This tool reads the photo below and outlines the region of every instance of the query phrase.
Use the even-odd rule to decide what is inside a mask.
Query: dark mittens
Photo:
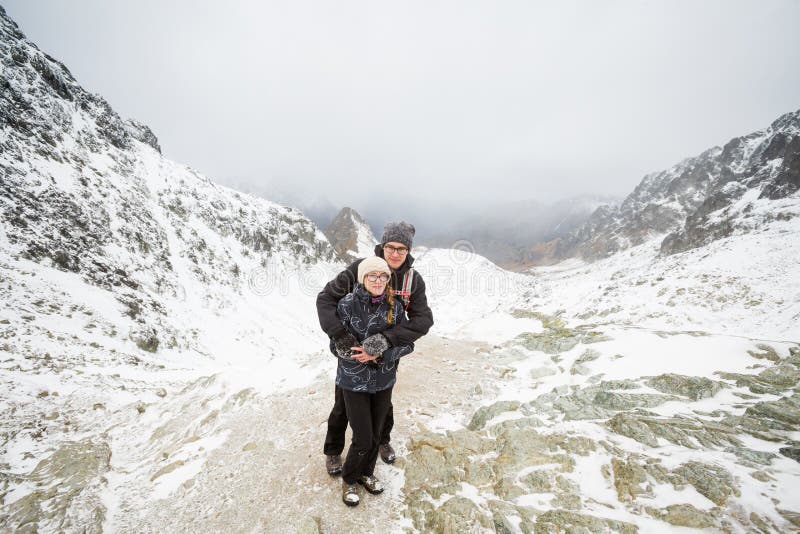
[[[386,337],[381,334],[375,334],[363,340],[362,346],[365,352],[371,355],[382,356],[383,352],[390,348],[390,345]]]
[[[352,352],[351,347],[358,346],[358,343],[355,337],[350,333],[348,332],[334,340],[334,347],[338,357],[345,359],[352,359]]]

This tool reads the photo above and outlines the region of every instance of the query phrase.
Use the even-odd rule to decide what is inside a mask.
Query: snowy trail
[[[379,463],[377,474],[388,488],[381,496],[364,495],[360,506],[350,510],[341,503],[341,479],[330,477],[324,470],[322,450],[328,413],[333,401],[333,374],[318,379],[310,386],[267,397],[252,397],[216,431],[226,436],[225,444],[211,451],[198,472],[163,499],[148,503],[143,509],[130,509],[114,518],[113,526],[121,531],[240,532],[291,532],[309,519],[317,520],[322,532],[387,532],[401,529],[403,475],[399,468]],[[488,387],[493,371],[483,361],[488,347],[484,344],[427,336],[418,343],[416,352],[403,360],[397,385],[394,390],[395,422],[393,442],[401,456],[408,437],[425,427],[436,427],[452,418],[459,421],[472,412],[478,401],[474,391],[478,383]],[[331,370],[336,363],[331,356]]]

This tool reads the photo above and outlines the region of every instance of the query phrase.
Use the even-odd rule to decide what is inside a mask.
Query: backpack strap
[[[414,271],[413,268],[409,268],[407,272],[404,275],[403,282],[400,290],[393,290],[393,294],[398,297],[399,297],[403,304],[406,311],[410,304],[411,290],[412,288]]]

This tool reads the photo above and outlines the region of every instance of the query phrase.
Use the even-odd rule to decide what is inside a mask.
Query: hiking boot
[[[396,458],[395,452],[389,443],[379,444],[379,453],[382,461],[387,464],[391,464],[395,462]]]
[[[343,481],[342,488],[342,499],[345,504],[351,507],[356,506],[360,503],[360,498],[357,492],[357,486],[354,484],[348,484]]]
[[[358,479],[358,483],[362,485],[370,493],[376,495],[382,493],[384,490],[383,484],[375,477],[371,475],[364,475]]]
[[[342,464],[341,455],[326,455],[326,469],[329,475],[334,476],[341,474],[342,468]]]

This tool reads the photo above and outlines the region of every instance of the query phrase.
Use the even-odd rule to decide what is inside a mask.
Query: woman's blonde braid
[[[387,303],[389,308],[387,316],[387,324],[393,324],[394,297],[394,293],[387,283],[386,291],[387,295]]]

